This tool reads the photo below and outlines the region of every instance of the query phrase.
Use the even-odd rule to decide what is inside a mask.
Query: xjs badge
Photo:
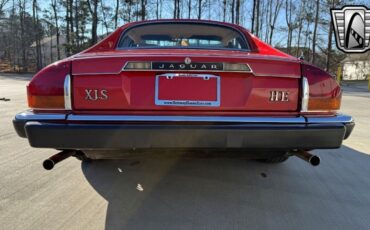
[[[93,101],[102,100],[108,100],[108,91],[104,89],[100,90],[96,89],[85,89],[85,100]]]
[[[346,6],[341,9],[331,9],[331,13],[335,34],[337,47],[340,50],[347,53],[360,53],[365,52],[370,49],[370,10],[363,6]]]

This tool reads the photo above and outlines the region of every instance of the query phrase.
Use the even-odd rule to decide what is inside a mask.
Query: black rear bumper
[[[346,121],[339,119],[335,122],[317,119],[310,122],[306,119],[296,122],[260,122],[256,121],[250,122],[174,122],[152,121],[131,123],[113,122],[81,121],[72,123],[65,119],[51,119],[47,120],[37,119],[28,120],[16,118],[13,122],[19,136],[27,137],[31,146],[42,148],[69,149],[121,149],[144,148],[228,148],[273,149],[306,149],[339,148],[343,140],[349,136],[354,126],[352,119]]]

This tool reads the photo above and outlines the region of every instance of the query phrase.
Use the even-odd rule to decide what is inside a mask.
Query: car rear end
[[[338,113],[341,99],[341,90],[337,82],[327,73],[315,67],[273,49],[239,27],[210,22],[177,22],[167,23],[144,23],[126,28],[117,38],[111,48],[97,52],[98,48],[94,47],[90,50],[47,67],[36,75],[28,86],[28,99],[30,110],[16,115],[14,125],[19,135],[28,138],[31,146],[41,148],[88,150],[157,149],[167,148],[180,149],[258,149],[287,151],[294,150],[307,150],[321,148],[339,148],[343,140],[349,136],[354,126],[353,118]],[[183,31],[175,35],[167,31]]]

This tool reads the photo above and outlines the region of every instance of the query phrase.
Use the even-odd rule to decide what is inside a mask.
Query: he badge
[[[360,53],[365,52],[370,49],[370,10],[363,6],[346,6],[341,9],[331,9],[331,13],[335,34],[337,47],[344,52],[349,53]]]

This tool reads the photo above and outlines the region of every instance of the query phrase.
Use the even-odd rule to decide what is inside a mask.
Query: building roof
[[[41,38],[40,45],[49,44],[51,40],[55,41],[56,39],[56,35],[51,35],[53,36],[45,37],[42,39]],[[64,35],[60,35],[60,43],[61,45],[64,44]],[[33,42],[30,47],[32,48],[36,47],[36,42]]]
[[[343,63],[348,62],[365,61],[370,61],[370,52],[364,52],[366,53],[356,54],[348,54],[346,58],[341,62]]]

